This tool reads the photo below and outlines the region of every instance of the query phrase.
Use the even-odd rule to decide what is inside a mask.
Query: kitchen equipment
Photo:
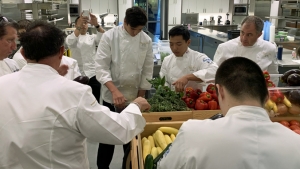
[[[196,24],[194,25],[198,24],[199,13],[182,13],[181,16],[182,24],[189,24],[193,25]]]
[[[247,4],[234,4],[233,11],[233,15],[238,16],[248,16],[248,9],[249,5]]]
[[[228,40],[230,40],[236,38],[240,36],[240,30],[231,30],[227,31],[228,36]]]
[[[282,45],[278,45],[277,58],[278,60],[282,60],[282,58],[283,46]]]
[[[203,21],[203,25],[206,26],[207,24],[207,20],[205,18]]]
[[[211,16],[210,19],[210,25],[215,25],[215,21],[213,16]]]
[[[222,16],[218,16],[218,22],[217,20],[218,24],[219,26],[220,24],[222,21],[221,22]]]
[[[71,17],[75,17],[80,16],[79,5],[80,4],[69,4],[70,15]]]
[[[225,25],[230,25],[230,22],[228,18],[229,14],[230,13],[225,14],[227,15],[227,20],[225,21]]]
[[[99,16],[101,19],[101,25],[103,28],[104,24],[104,18],[108,15],[107,11],[106,13],[100,14]]]

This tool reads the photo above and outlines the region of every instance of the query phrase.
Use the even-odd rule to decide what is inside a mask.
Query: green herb
[[[156,92],[148,101],[151,106],[150,112],[157,112],[176,111],[183,111],[188,110],[188,109],[185,103],[181,98],[182,98],[183,94],[184,93],[180,92],[181,93],[173,91],[167,86],[164,86],[165,82],[165,77],[161,78],[158,77],[151,80],[148,80],[153,86],[156,90]]]

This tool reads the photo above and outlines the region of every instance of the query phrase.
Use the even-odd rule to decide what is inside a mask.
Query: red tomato
[[[300,131],[300,127],[296,125],[292,125],[290,126],[291,130],[295,130],[299,129]]]
[[[283,120],[278,123],[281,123],[283,125],[288,127],[289,125],[290,127],[290,123],[288,121],[284,120]]]
[[[290,125],[296,125],[300,127],[300,123],[299,122],[295,120],[291,120],[290,123]]]
[[[300,129],[295,129],[297,130],[293,130],[294,132],[300,135]]]

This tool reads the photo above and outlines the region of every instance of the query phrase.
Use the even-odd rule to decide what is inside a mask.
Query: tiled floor
[[[87,142],[87,146],[88,156],[90,164],[90,169],[98,169],[96,163],[97,152],[98,150],[98,143],[93,142],[89,140]],[[113,159],[110,165],[110,169],[121,169],[122,167],[122,159],[124,154],[123,151],[123,147],[122,145],[118,145],[115,147],[115,151],[114,154]]]

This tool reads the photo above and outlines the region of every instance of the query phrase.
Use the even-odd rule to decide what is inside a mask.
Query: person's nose
[[[16,50],[17,48],[17,46],[16,41],[13,41],[11,47],[12,50]]]

